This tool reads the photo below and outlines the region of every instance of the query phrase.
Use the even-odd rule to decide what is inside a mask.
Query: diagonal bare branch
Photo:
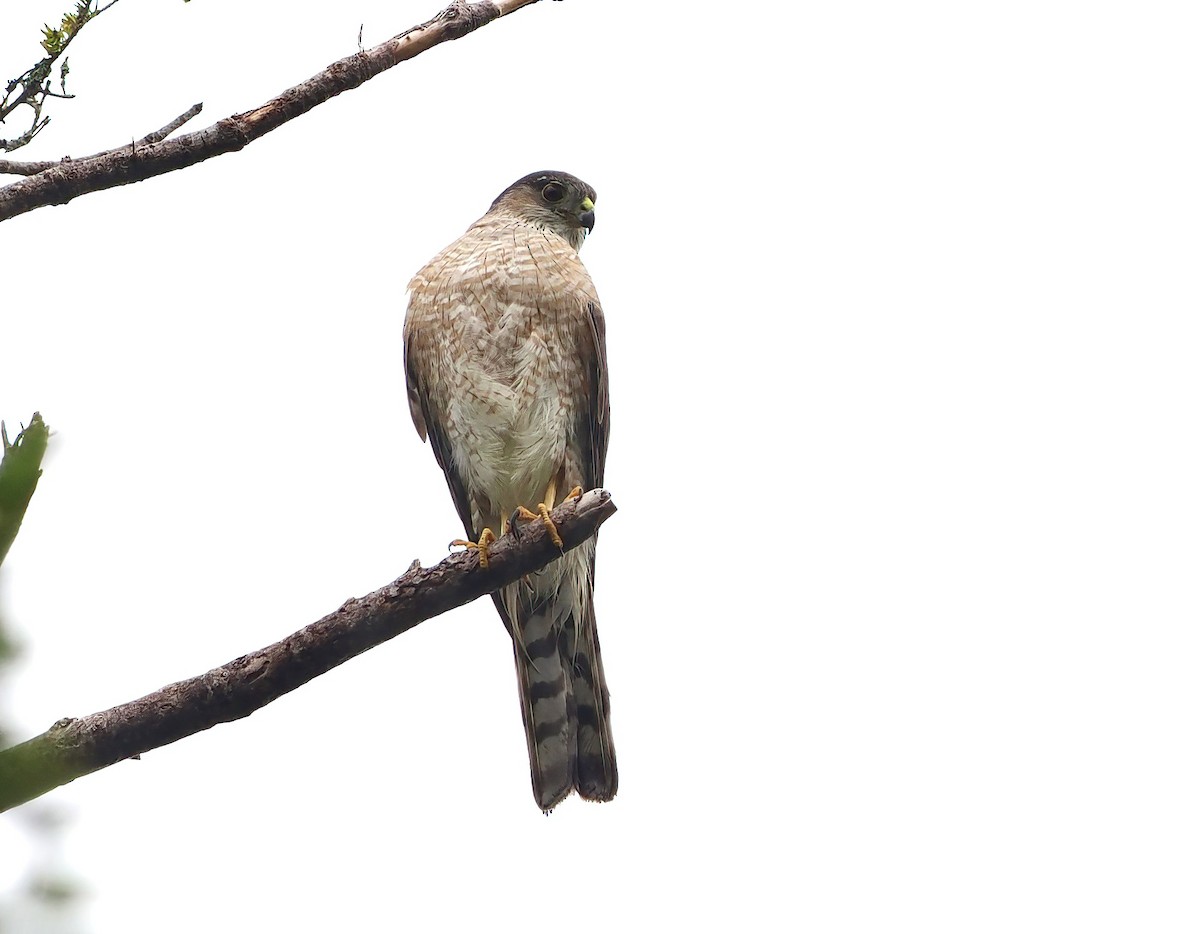
[[[373,48],[339,60],[311,78],[287,90],[253,110],[225,118],[210,127],[145,146],[127,146],[89,158],[65,160],[0,190],[0,222],[47,205],[63,204],[83,194],[140,181],[204,161],[227,152],[239,150],[260,137],[343,92],[354,89],[384,71],[443,42],[454,40],[538,0],[497,0],[472,3],[456,0],[429,21],[413,28]]]
[[[40,736],[0,752],[0,811],[12,808],[82,776],[222,723],[242,718],[327,671],[441,613],[492,592],[544,566],[562,553],[539,521],[517,527],[489,547],[489,567],[482,568],[474,551],[454,554],[428,570],[415,564],[405,575],[370,595],[347,601],[341,608],[286,638],[197,677],[169,685],[142,698],[83,718],[61,720]],[[551,513],[567,551],[590,538],[616,508],[607,492],[595,489],[561,505]]]

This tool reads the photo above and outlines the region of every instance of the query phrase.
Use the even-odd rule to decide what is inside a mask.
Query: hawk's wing
[[[586,369],[587,404],[582,408],[581,426],[578,434],[586,448],[582,453],[585,476],[584,489],[594,489],[602,486],[609,433],[608,369],[606,356],[605,321],[599,301],[591,297],[585,304],[586,317],[591,341],[584,340],[581,348]]]
[[[463,479],[454,465],[451,446],[444,429],[444,414],[430,396],[425,377],[427,369],[415,345],[416,328],[406,329],[404,344],[404,364],[410,411],[416,428],[421,438],[429,441],[439,465],[443,470],[454,504],[468,537],[475,540],[481,530],[473,528],[471,503]]]

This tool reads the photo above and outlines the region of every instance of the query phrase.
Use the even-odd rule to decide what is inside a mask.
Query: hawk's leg
[[[550,516],[550,510],[554,508],[557,483],[552,477],[548,485],[543,502],[538,503],[536,513],[523,506],[518,507],[517,514],[521,519],[530,520],[540,520],[546,529],[554,543],[561,549],[564,543],[559,534],[556,526]],[[567,495],[564,499],[577,498],[582,495],[582,487],[576,486]]]
[[[479,563],[482,568],[487,568],[489,563],[488,556],[488,546],[497,540],[490,528],[485,527],[480,534],[478,543],[460,539],[456,539],[450,543],[450,547],[462,546],[470,550],[477,550],[479,554]]]

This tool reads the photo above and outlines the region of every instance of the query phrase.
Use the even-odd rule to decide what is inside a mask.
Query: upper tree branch
[[[41,735],[0,753],[0,811],[14,807],[76,778],[224,722],[239,719],[361,653],[441,613],[492,592],[544,566],[561,554],[540,522],[522,523],[489,547],[489,567],[482,568],[475,552],[456,553],[428,570],[416,565],[400,578],[368,596],[347,601],[340,609],[278,642],[197,677],[172,684],[142,698],[83,718],[62,720]],[[594,490],[562,504],[551,513],[567,551],[585,542],[616,509],[607,491]]]
[[[335,62],[313,77],[289,89],[254,110],[228,117],[205,129],[141,147],[136,144],[84,159],[65,160],[0,190],[0,222],[46,205],[64,204],[79,195],[139,181],[180,169],[228,152],[235,151],[342,92],[354,89],[382,72],[442,42],[453,40],[537,0],[499,0],[471,3],[456,0],[434,18],[375,47]]]

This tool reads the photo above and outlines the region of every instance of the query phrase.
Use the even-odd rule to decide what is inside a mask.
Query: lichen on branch
[[[41,44],[45,56],[19,76],[6,82],[0,102],[0,123],[22,107],[29,109],[30,122],[28,128],[12,139],[0,139],[0,149],[9,152],[27,145],[50,121],[49,116],[43,114],[43,107],[50,98],[68,99],[75,96],[66,91],[66,82],[70,71],[68,59],[64,55],[68,47],[85,25],[113,6],[118,0],[101,3],[97,0],[77,0],[74,8],[65,13],[57,26],[44,24]],[[53,77],[54,67],[61,57],[58,72],[57,90]]]

